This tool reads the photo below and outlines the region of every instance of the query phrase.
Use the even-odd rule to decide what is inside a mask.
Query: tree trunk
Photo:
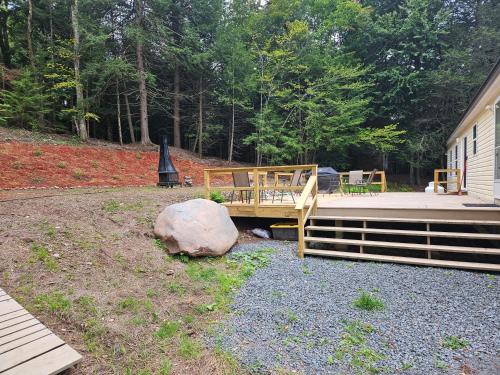
[[[130,134],[131,142],[134,143],[136,142],[132,119],[128,97],[129,96],[125,93],[124,95],[126,108],[128,125]]]
[[[11,54],[9,42],[8,31],[9,4],[8,0],[0,1],[0,5],[2,5],[0,12],[0,49],[4,65],[8,68],[12,68],[11,59]]]
[[[71,7],[71,15],[73,30],[73,36],[74,58],[73,56],[76,88],[76,104],[77,108],[76,121],[76,126],[78,134],[83,141],[87,140],[87,134],[83,111],[83,103],[84,99],[83,92],[83,88],[80,79],[80,38],[78,4],[78,0],[73,0]]]
[[[117,110],[117,121],[118,127],[119,141],[120,145],[123,145],[123,139],[121,121],[121,109],[120,102],[119,83],[117,79],[116,81],[116,90]]]
[[[409,182],[411,186],[415,185],[414,173],[414,169],[413,164],[410,164],[409,169]]]
[[[389,155],[386,153],[382,153],[382,169],[383,171],[387,171],[389,166]]]
[[[199,156],[202,157],[203,155],[203,151],[202,147],[203,141],[203,88],[202,84],[203,84],[202,78],[200,78],[199,83],[199,120],[198,143],[199,141],[198,150]]]
[[[28,8],[27,29],[27,40],[28,56],[30,63],[30,64],[34,69],[34,58],[32,42],[32,36],[33,14],[33,7],[32,0],[28,0]]]
[[[136,23],[142,33],[137,38],[136,51],[137,67],[139,79],[140,116],[141,144],[152,144],[149,136],[148,119],[148,111],[147,96],[146,79],[143,56],[143,36],[142,34],[143,30],[144,8],[144,0],[135,0],[136,10]]]
[[[180,78],[179,65],[176,58],[174,70],[174,89],[173,122],[174,144],[175,147],[181,148],[181,131],[180,126],[181,128],[180,111]]]
[[[113,134],[112,123],[109,118],[109,116],[107,116],[106,119],[106,126],[107,136],[107,140],[111,142],[113,141]]]
[[[233,73],[233,78],[232,99],[232,116],[230,134],[229,136],[228,159],[229,162],[232,162],[233,158],[234,137],[235,127],[235,108],[234,87],[234,70]]]

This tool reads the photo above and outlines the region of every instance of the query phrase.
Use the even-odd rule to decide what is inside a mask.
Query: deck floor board
[[[81,355],[73,349],[24,309],[4,291],[0,288],[0,375],[7,375],[57,374],[81,361]]]

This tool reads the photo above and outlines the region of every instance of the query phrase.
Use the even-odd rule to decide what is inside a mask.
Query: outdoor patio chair
[[[245,201],[250,204],[251,194],[252,190],[250,189],[251,185],[248,172],[232,172],[233,184],[235,188],[248,188],[248,190],[233,190],[231,193],[231,198],[230,202],[233,203],[234,195],[235,192],[239,192],[241,201],[243,204]]]
[[[283,202],[283,198],[286,190],[290,191],[290,194],[292,199],[295,205],[294,192],[294,191],[293,187],[300,186],[300,181],[302,174],[303,170],[302,169],[298,169],[296,170],[295,170],[290,181],[290,183],[288,186],[284,186],[279,192],[281,193],[281,202]],[[276,188],[273,192],[272,204],[273,203],[274,203],[276,191]],[[288,187],[292,187],[288,189],[287,190]]]
[[[372,190],[373,182],[375,176],[378,171],[377,169],[373,169],[369,176],[366,180],[361,180],[357,185],[359,190],[364,193],[366,190],[371,196],[373,192]]]
[[[348,181],[345,185],[347,189],[347,193],[351,193],[352,194],[356,192],[359,192],[360,186],[360,185],[363,181],[363,170],[356,170],[354,171],[349,171],[348,180]]]

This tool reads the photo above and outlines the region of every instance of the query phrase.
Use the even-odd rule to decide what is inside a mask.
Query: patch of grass
[[[42,262],[49,270],[54,272],[58,270],[59,267],[56,261],[52,256],[46,246],[39,244],[35,243],[31,245],[31,250],[33,254],[32,260],[37,260]]]
[[[414,367],[414,363],[412,362],[403,362],[401,366],[401,371],[407,371],[413,368]]]
[[[495,275],[491,274],[486,274],[486,275],[488,279],[493,281],[494,279],[495,281]]]
[[[446,370],[448,367],[448,365],[438,356],[437,355],[434,359],[434,366],[439,369],[442,370]]]
[[[97,161],[93,160],[92,160],[90,164],[93,168],[97,168],[99,167],[99,163]]]
[[[23,168],[24,166],[20,161],[16,161],[11,164],[14,169],[18,170]]]
[[[361,291],[360,295],[353,303],[354,307],[359,309],[368,311],[383,310],[385,307],[385,305],[382,300],[381,300],[369,293],[365,291]]]
[[[75,169],[72,174],[73,178],[74,178],[78,180],[82,180],[86,177],[84,171],[83,171],[80,169]]]
[[[123,212],[128,211],[136,211],[142,208],[143,206],[142,202],[137,202],[125,204],[126,203],[120,203],[115,200],[110,200],[110,201],[103,204],[102,207],[103,210],[109,213]]]
[[[146,296],[149,298],[157,297],[158,296],[158,292],[153,289],[148,289],[146,292]]]
[[[159,239],[155,239],[154,238],[153,243],[155,246],[156,247],[161,250],[164,251],[166,250],[165,244]]]
[[[191,315],[187,315],[183,317],[183,321],[187,324],[188,324],[188,325],[193,323],[194,321],[194,317]]]
[[[186,274],[194,281],[206,281],[206,282],[215,280],[217,276],[217,270],[212,267],[205,268],[202,264],[192,262],[187,265],[186,270]]]
[[[201,353],[202,349],[201,345],[195,340],[186,335],[182,335],[180,339],[179,346],[179,355],[186,359],[194,359],[199,357]]]
[[[56,233],[56,227],[46,221],[43,221],[38,225],[41,230],[45,231],[46,235],[50,237],[54,237]]]
[[[78,305],[83,311],[85,313],[93,316],[97,316],[98,314],[98,309],[95,302],[95,298],[91,296],[82,296],[75,300],[75,301]]]
[[[34,176],[32,177],[31,178],[31,182],[34,184],[40,184],[44,182],[45,181],[42,177],[38,176]]]
[[[367,336],[374,332],[374,327],[368,324],[357,321],[343,321],[344,327],[344,332],[342,333],[340,342],[335,352],[335,359],[340,361],[343,360],[347,360],[350,366],[355,370],[354,373],[361,373],[376,374],[382,370],[376,366],[376,363],[384,359],[383,355],[367,345]]]
[[[184,285],[176,281],[171,281],[173,282],[169,282],[166,286],[167,290],[171,293],[179,296],[183,296],[186,293],[187,289]]]
[[[329,355],[326,360],[327,364],[329,365],[333,365],[334,363],[334,357],[331,355]]]
[[[53,313],[64,313],[68,312],[71,306],[71,303],[61,291],[56,291],[46,294],[42,294],[35,297],[34,302],[36,308],[47,311]]]
[[[35,149],[32,153],[33,156],[37,157],[43,155],[43,151],[41,149],[37,148],[38,149]]]
[[[169,359],[165,359],[162,363],[160,368],[159,370],[159,374],[162,375],[169,375],[171,372],[173,366],[171,361]]]
[[[120,301],[118,305],[120,309],[124,310],[128,310],[137,312],[139,310],[140,304],[139,300],[133,297],[128,297]]]
[[[448,348],[454,350],[459,350],[467,347],[469,344],[468,340],[459,338],[460,337],[454,336],[445,336],[442,341],[442,345],[444,348]]]
[[[67,168],[66,167],[66,163],[62,161],[61,161],[57,163],[56,166],[61,169]]]
[[[117,212],[119,209],[119,205],[117,201],[113,200],[110,201],[105,203],[104,203],[102,207],[103,210],[109,213]]]
[[[84,325],[83,334],[83,340],[86,347],[89,352],[96,352],[99,348],[101,344],[101,337],[105,334],[106,330],[100,321],[95,318],[91,318],[86,320]]]
[[[171,338],[177,333],[180,326],[180,322],[176,321],[167,321],[162,323],[160,327],[154,334],[155,337],[159,339],[163,340]]]

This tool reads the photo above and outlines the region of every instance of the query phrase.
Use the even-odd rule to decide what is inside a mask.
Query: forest
[[[2,84],[0,95],[0,125],[25,128],[35,131],[72,134],[84,142],[90,137],[122,143],[158,144],[161,135],[168,135],[171,145],[207,155],[262,165],[315,162],[342,170],[355,167],[366,169],[375,167],[408,176],[409,182],[419,184],[428,170],[444,164],[444,143],[499,55],[500,37],[500,2],[495,0],[95,0],[0,0],[0,45]]]

